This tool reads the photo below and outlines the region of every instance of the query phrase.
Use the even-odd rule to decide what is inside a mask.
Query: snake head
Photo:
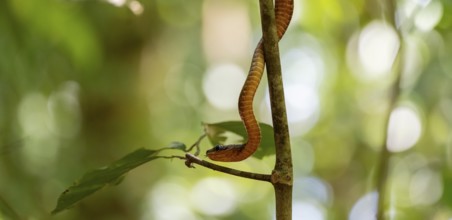
[[[206,151],[206,154],[209,159],[216,161],[231,162],[236,161],[240,161],[244,159],[246,159],[239,156],[241,151],[244,149],[244,144],[236,144],[232,145],[217,145],[214,147]]]
[[[229,149],[228,148],[227,146],[223,145],[216,145],[216,146],[206,151],[208,152],[206,152],[207,154],[220,151],[225,150]]]

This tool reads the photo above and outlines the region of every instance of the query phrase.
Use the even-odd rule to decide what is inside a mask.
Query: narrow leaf
[[[185,152],[186,150],[186,145],[184,143],[176,141],[172,141],[174,142],[171,142],[169,146],[168,147],[168,148],[181,150]]]
[[[226,132],[231,132],[243,137],[243,143],[247,139],[247,135],[246,130],[241,121],[226,121],[228,122],[223,122],[208,124],[210,123],[204,123],[204,127],[208,137],[212,145],[224,144],[227,139]],[[257,150],[252,156],[261,159],[265,156],[273,155],[275,154],[274,143],[274,135],[272,126],[264,123],[259,123],[261,130],[261,135],[262,137],[260,146]]]
[[[154,159],[159,158],[154,156],[157,150],[139,149],[131,153],[116,161],[104,168],[94,170],[84,174],[82,178],[63,192],[58,199],[56,208],[52,211],[52,215],[69,208],[74,204],[89,195],[99,190],[107,185],[116,185],[121,182],[127,172],[137,167]]]

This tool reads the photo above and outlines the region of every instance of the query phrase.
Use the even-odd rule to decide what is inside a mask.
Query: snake
[[[264,71],[265,63],[263,38],[261,38],[253,54],[249,72],[241,91],[238,102],[238,109],[248,137],[246,142],[242,144],[218,145],[206,151],[207,158],[215,161],[228,162],[236,162],[241,161],[251,156],[256,151],[260,144],[261,140],[261,133],[258,121],[256,119],[253,109],[253,100],[262,77]],[[293,5],[293,0],[275,0],[275,16],[277,32],[279,39],[280,40],[286,31],[292,17],[294,4]]]

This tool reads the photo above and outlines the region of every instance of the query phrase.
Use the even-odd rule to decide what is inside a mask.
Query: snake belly
[[[264,50],[263,39],[261,39],[258,44],[254,52],[249,72],[246,80],[243,86],[239,97],[238,106],[239,113],[246,130],[248,138],[246,143],[242,144],[218,145],[206,152],[207,156],[212,160],[226,162],[235,162],[244,160],[253,154],[257,149],[261,140],[261,132],[258,122],[255,117],[253,109],[253,100],[263,74],[265,65]],[[292,17],[293,9],[293,0],[276,0],[275,7],[275,17],[278,37],[281,39],[287,29],[288,26]]]

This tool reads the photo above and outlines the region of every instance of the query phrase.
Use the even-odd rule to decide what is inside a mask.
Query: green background
[[[65,211],[54,216],[50,215],[59,195],[87,171],[104,166],[139,148],[158,149],[178,140],[189,146],[203,133],[202,122],[214,122],[239,119],[235,108],[222,109],[208,101],[205,86],[205,76],[217,63],[229,63],[247,71],[253,48],[260,36],[258,0],[153,0],[131,1],[72,0],[1,0],[0,5],[0,219],[163,219],[272,219],[274,215],[274,197],[271,185],[226,175],[200,167],[188,169],[181,160],[155,160],[130,172],[118,186],[105,188]],[[359,33],[374,22],[384,24],[381,1],[338,1],[334,0],[304,1],[296,1],[294,20],[280,45],[284,73],[289,72],[287,63],[313,58],[321,62],[322,77],[305,81],[306,85],[315,85],[318,109],[302,123],[291,124],[294,165],[294,217],[308,219],[348,219],[353,209],[363,209],[369,206],[356,206],[359,200],[374,190],[375,171],[382,143],[389,86],[395,75],[391,73],[368,80],[360,78],[360,59],[353,59],[354,43]],[[452,2],[447,0],[417,1],[399,1],[400,14],[408,14],[400,25],[408,52],[407,72],[416,72],[405,77],[399,104],[414,110],[421,124],[421,133],[415,145],[392,156],[388,202],[393,219],[446,220],[452,218],[452,61]],[[223,165],[255,172],[270,173],[273,167],[274,155],[261,160],[253,158],[244,162]],[[258,119],[269,123],[265,78],[257,96]],[[221,44],[241,32],[245,33],[231,50],[228,55],[221,54]],[[219,29],[230,28],[212,38],[209,21],[223,21]],[[422,29],[423,14],[440,17],[431,28]],[[298,48],[302,55],[284,59],[293,48]],[[301,64],[296,68],[301,76],[309,70]],[[207,140],[201,143],[202,153],[211,146]],[[166,155],[184,155],[176,152],[166,152]]]

